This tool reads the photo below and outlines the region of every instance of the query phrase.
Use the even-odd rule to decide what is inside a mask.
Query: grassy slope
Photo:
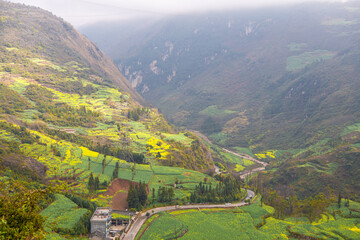
[[[71,229],[88,210],[83,208],[79,208],[76,204],[64,196],[59,194],[55,195],[56,200],[44,210],[40,214],[46,218],[45,227],[52,229],[53,226],[66,229]]]

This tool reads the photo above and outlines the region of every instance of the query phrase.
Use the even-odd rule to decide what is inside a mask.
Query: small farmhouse
[[[131,219],[134,214],[133,212],[123,211],[112,210],[111,208],[98,207],[94,213],[90,221],[91,223],[91,239],[103,239],[108,240],[115,236],[120,236],[128,227],[131,222]]]

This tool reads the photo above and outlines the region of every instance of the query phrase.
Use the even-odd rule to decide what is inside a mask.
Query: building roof
[[[106,221],[109,217],[111,212],[111,208],[103,208],[99,207],[101,208],[97,208],[94,213],[91,219],[91,221]]]

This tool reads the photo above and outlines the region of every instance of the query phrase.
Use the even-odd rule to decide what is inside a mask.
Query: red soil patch
[[[124,210],[128,208],[128,205],[126,200],[128,195],[128,189],[129,191],[131,181],[122,179],[116,179],[111,182],[111,183],[107,190],[103,195],[113,196],[111,207],[114,210]],[[131,183],[135,186],[139,183],[133,182]],[[125,192],[118,192],[120,191],[127,191]]]
[[[127,199],[128,193],[123,192],[119,192],[113,197],[112,201],[111,208],[115,210],[124,210],[128,209]]]

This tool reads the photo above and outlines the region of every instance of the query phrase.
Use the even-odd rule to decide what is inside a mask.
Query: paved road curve
[[[127,240],[131,240],[135,239],[135,237],[140,230],[141,227],[145,222],[147,218],[146,213],[150,213],[150,216],[159,212],[161,212],[171,210],[193,209],[204,208],[226,208],[237,207],[242,206],[246,204],[245,201],[244,201],[237,203],[215,204],[202,204],[188,205],[172,206],[162,207],[151,209],[147,211],[140,214],[139,215],[137,219],[129,230],[122,239]],[[245,200],[254,198],[255,197],[255,193],[251,190],[247,190],[247,196]]]

